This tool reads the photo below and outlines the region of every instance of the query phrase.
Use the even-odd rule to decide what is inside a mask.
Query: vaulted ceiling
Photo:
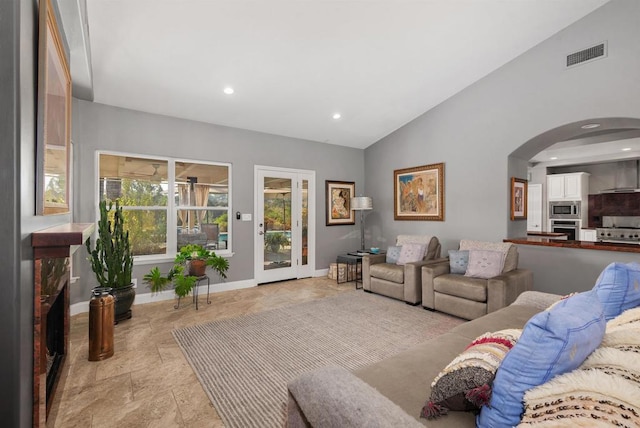
[[[589,13],[609,0],[373,0],[369,1],[305,0],[278,1],[212,0],[90,0],[60,1],[65,29],[85,22],[81,30],[69,30],[75,95],[109,105],[303,139],[361,148],[367,147]],[[74,18],[64,11],[77,2]],[[222,92],[227,86],[234,89],[232,96]]]

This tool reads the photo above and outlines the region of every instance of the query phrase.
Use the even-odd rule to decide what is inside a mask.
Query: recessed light
[[[234,89],[231,87],[225,87],[223,91],[225,94],[230,95],[234,94]]]
[[[559,158],[557,157],[553,156],[555,157],[550,157],[550,160],[556,160]]]
[[[602,126],[598,123],[590,123],[581,126],[582,129],[592,129]]]
[[[333,119],[336,120],[340,119],[341,118],[341,114],[339,113],[334,113],[332,116]]]
[[[629,147],[625,147],[627,148],[622,148],[622,151],[629,151],[633,150]]]

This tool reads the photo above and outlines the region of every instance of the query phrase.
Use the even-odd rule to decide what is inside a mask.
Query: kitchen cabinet
[[[542,232],[543,216],[542,184],[529,184],[527,192],[527,231],[534,232]]]
[[[588,197],[588,181],[589,173],[579,172],[577,173],[558,174],[548,175],[547,178],[547,197],[549,201],[575,200],[586,201]]]
[[[597,239],[596,229],[581,229],[580,232],[580,240],[583,241],[595,242]]]

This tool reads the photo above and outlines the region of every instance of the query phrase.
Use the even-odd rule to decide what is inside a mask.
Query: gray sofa
[[[337,367],[329,367],[307,373],[290,382],[288,386],[289,396],[287,415],[287,426],[292,428],[303,427],[397,427],[426,426],[436,428],[475,427],[475,415],[467,412],[452,412],[438,419],[428,420],[419,418],[420,412],[430,394],[430,384],[439,372],[469,345],[472,340],[484,333],[510,328],[522,328],[531,317],[559,299],[558,295],[529,291],[522,294],[511,305],[456,327],[447,333],[387,359],[352,373]]]
[[[401,300],[413,305],[419,304],[422,299],[422,289],[421,268],[440,259],[441,245],[437,237],[420,235],[398,235],[396,245],[414,243],[427,245],[425,256],[422,261],[399,265],[392,263],[386,263],[386,254],[364,256],[363,260],[362,273],[364,291],[371,292]]]
[[[500,274],[489,279],[477,278],[458,274],[450,273],[450,265],[448,259],[422,267],[422,304],[425,308],[446,313],[466,319],[474,319],[495,311],[512,303],[521,293],[533,289],[533,272],[527,269],[518,268],[518,256],[517,247],[511,243],[500,243],[466,240],[461,240],[460,245],[460,250],[487,250],[504,252],[504,266]]]

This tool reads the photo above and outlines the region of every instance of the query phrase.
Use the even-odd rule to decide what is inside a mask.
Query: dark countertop
[[[630,244],[608,243],[568,240],[560,240],[542,236],[529,236],[525,237],[520,237],[504,239],[503,242],[510,242],[515,244],[541,246],[554,247],[560,247],[581,249],[605,251],[614,251],[621,252],[640,253],[640,244]]]

